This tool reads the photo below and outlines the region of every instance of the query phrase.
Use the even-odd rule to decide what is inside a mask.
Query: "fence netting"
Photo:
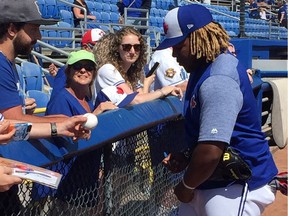
[[[183,118],[178,118],[142,128],[130,134],[126,134],[121,137],[106,143],[99,148],[77,154],[69,155],[63,160],[44,168],[59,172],[64,175],[57,190],[35,183],[29,181],[25,181],[20,185],[14,187],[7,193],[2,193],[0,203],[0,215],[60,215],[86,215],[100,215],[130,216],[173,215],[177,215],[177,207],[179,203],[173,192],[173,188],[179,181],[184,173],[174,174],[170,173],[161,163],[165,154],[175,151],[181,150],[185,148]]]

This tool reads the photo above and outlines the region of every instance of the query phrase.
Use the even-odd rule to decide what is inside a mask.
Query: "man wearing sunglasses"
[[[81,42],[81,45],[82,49],[87,51],[92,52],[93,50],[94,45],[105,35],[105,32],[102,30],[98,28],[93,29],[89,30],[83,35]],[[52,76],[55,76],[53,88],[51,95],[51,97],[55,94],[56,94],[62,89],[65,87],[66,77],[64,72],[66,67],[67,66],[62,66],[58,71],[58,68],[52,63],[49,67],[49,71]]]

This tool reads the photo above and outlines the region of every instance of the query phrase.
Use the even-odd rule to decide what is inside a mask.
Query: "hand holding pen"
[[[178,173],[184,170],[187,166],[189,162],[187,159],[188,158],[184,156],[182,152],[171,153],[167,154],[168,153],[164,152],[164,157],[166,157],[162,160],[162,164],[169,170],[173,173]]]

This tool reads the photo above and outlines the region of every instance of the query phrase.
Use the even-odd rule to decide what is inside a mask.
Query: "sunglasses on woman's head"
[[[141,44],[133,44],[135,45],[129,44],[120,44],[122,45],[122,49],[127,52],[129,52],[131,50],[132,46],[136,52],[139,52],[141,49]]]
[[[87,71],[91,71],[95,70],[95,65],[92,63],[84,63],[78,62],[72,65],[72,66],[74,70],[81,70],[83,68]]]

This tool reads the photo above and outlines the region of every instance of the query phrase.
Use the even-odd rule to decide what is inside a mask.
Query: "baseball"
[[[97,125],[98,124],[98,120],[96,116],[97,115],[95,115],[91,113],[87,113],[83,115],[83,116],[87,118],[87,120],[82,126],[86,129],[90,130],[94,129]]]

